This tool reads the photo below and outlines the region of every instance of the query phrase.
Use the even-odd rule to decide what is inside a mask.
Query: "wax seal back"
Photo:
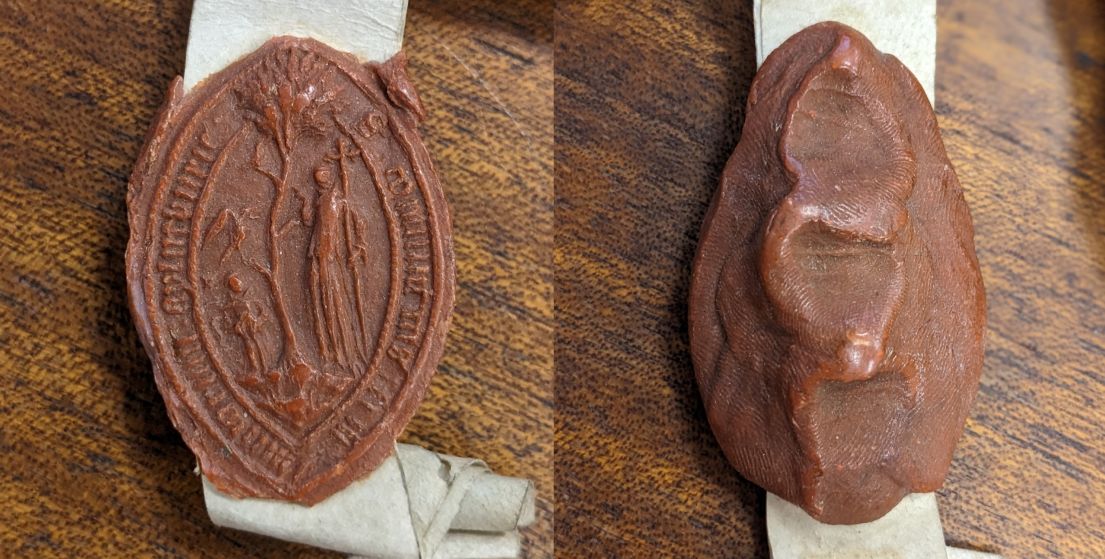
[[[767,58],[752,84],[742,138],[728,163],[702,230],[690,295],[690,340],[696,374],[711,426],[730,462],[748,479],[798,505],[824,523],[858,523],[880,518],[907,493],[932,491],[941,486],[977,388],[982,365],[985,305],[969,212],[925,94],[908,70],[895,58],[878,52],[861,33],[837,23],[822,23],[797,33]]]
[[[440,357],[453,302],[454,276],[448,211],[440,185],[416,128],[422,109],[405,73],[402,54],[382,65],[365,64],[310,39],[278,38],[183,94],[177,78],[132,176],[128,199],[131,233],[126,265],[133,314],[171,419],[198,458],[203,472],[220,490],[231,495],[317,502],[370,471],[391,452],[396,437],[413,415]]]

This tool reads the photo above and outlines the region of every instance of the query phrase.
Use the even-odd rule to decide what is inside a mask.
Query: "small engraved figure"
[[[228,310],[234,333],[241,339],[243,350],[252,373],[260,373],[266,370],[264,354],[258,341],[260,326],[261,311],[255,303],[251,303],[245,299],[248,290],[236,274],[231,274],[227,280],[231,295]]]
[[[203,237],[203,241],[205,245],[210,242],[217,235],[222,231],[228,222],[231,216],[231,211],[228,209],[223,209],[212,223],[207,229]]]
[[[205,246],[210,242],[224,230],[228,230],[229,238],[225,247],[220,256],[219,262],[224,263],[230,254],[235,251],[240,252],[242,243],[246,238],[246,232],[240,225],[237,215],[232,211],[224,208],[208,228],[203,237],[203,242]]]

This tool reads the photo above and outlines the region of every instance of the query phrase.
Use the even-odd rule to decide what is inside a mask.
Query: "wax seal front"
[[[930,492],[941,486],[980,379],[985,311],[983,287],[973,244],[973,227],[960,185],[945,152],[931,107],[918,82],[896,58],[879,52],[859,31],[831,22],[809,27],[790,38],[767,58],[752,84],[743,135],[725,170],[702,230],[690,296],[690,341],[697,378],[713,430],[731,463],[748,479],[798,505],[822,522],[852,524],[878,519],[910,492]]]
[[[396,438],[419,404],[440,356],[453,302],[454,280],[449,217],[440,184],[415,126],[423,110],[406,77],[402,54],[384,64],[360,64],[352,57],[310,39],[278,38],[183,94],[178,77],[132,176],[128,200],[131,234],[126,263],[132,310],[171,419],[198,458],[204,475],[226,494],[315,503],[369,472],[391,452]]]

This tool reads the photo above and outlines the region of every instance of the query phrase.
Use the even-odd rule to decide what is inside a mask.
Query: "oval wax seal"
[[[284,499],[312,505],[368,473],[391,453],[396,437],[414,414],[440,358],[453,303],[454,270],[448,210],[438,178],[416,128],[423,109],[406,76],[402,53],[382,65],[362,63],[315,40],[278,37],[184,94],[177,77],[132,176],[128,197],[131,237],[127,252],[127,275],[132,311],[172,421],[198,458],[202,472],[220,490],[233,496]]]
[[[974,250],[972,222],[958,180],[947,157],[930,103],[914,77],[895,57],[878,52],[863,34],[831,21],[810,27],[790,38],[768,57],[752,83],[743,135],[725,169],[702,230],[690,292],[690,342],[697,379],[713,431],[731,464],[750,480],[801,507],[821,522],[850,525],[882,517],[909,492],[930,492],[941,486],[977,388],[982,364],[985,306],[983,285]]]

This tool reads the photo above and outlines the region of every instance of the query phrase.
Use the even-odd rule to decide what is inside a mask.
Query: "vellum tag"
[[[787,39],[805,27],[824,21],[836,21],[855,28],[867,36],[880,51],[894,55],[914,74],[928,95],[930,102],[934,102],[936,27],[936,0],[831,0],[811,2],[807,0],[754,0],[755,34],[757,53],[757,65],[761,65],[766,57]]]
[[[920,559],[948,559],[934,493],[910,494],[883,517],[871,522],[857,525],[828,525],[815,520],[799,507],[768,492],[766,511],[769,543],[774,559],[858,559],[869,558]]]
[[[773,494],[767,493],[766,513],[769,543],[773,559],[1000,559],[997,555],[971,550],[946,547],[934,493],[914,494],[908,495],[893,509],[881,518],[871,522],[857,525],[831,525],[818,522],[800,508]]]
[[[193,7],[183,84],[185,92],[208,76],[224,68],[236,60],[256,50],[272,37],[284,35],[314,38],[340,51],[351,53],[363,62],[385,62],[401,49],[408,0],[197,0]]]

